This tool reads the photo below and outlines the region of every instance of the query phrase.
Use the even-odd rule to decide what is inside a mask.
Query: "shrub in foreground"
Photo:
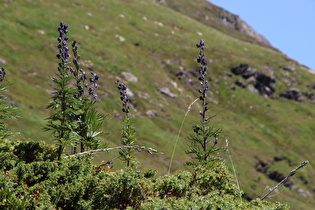
[[[91,156],[78,155],[70,158],[63,158],[59,161],[51,161],[47,156],[47,151],[55,150],[42,143],[33,148],[38,158],[34,158],[32,162],[26,161],[23,156],[19,156],[15,151],[29,145],[36,144],[32,142],[17,142],[1,141],[0,150],[5,152],[7,159],[0,162],[1,173],[0,178],[0,209],[7,209],[124,209],[128,208],[135,209],[280,209],[288,209],[284,204],[264,202],[257,200],[249,202],[240,199],[241,193],[234,184],[234,179],[222,162],[218,162],[214,165],[209,166],[205,165],[193,168],[192,172],[184,171],[176,171],[173,175],[156,176],[154,172],[140,170],[135,167],[128,167],[124,170],[112,171],[106,167],[100,168],[91,163]]]

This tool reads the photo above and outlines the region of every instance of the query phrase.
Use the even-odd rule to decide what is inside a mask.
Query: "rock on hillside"
[[[260,43],[267,46],[271,46],[270,42],[263,36],[258,33],[250,26],[237,15],[233,14],[222,8],[217,7],[219,8],[216,9],[220,10],[220,21],[224,24],[248,36],[256,40]]]
[[[276,50],[265,37],[258,33],[250,26],[237,15],[230,12],[222,8],[217,6],[206,0],[196,0],[192,1],[182,0],[153,0],[163,6],[168,7],[176,11],[184,14],[205,24],[233,37],[244,41],[251,42],[255,43],[268,48]],[[189,12],[192,8],[195,12],[193,13]]]

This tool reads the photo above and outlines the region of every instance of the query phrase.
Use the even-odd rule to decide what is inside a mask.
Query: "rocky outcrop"
[[[315,103],[315,93],[306,93],[306,97],[310,100],[311,100],[312,103]]]
[[[306,86],[309,88],[315,90],[315,84],[311,84]]]
[[[258,33],[250,26],[238,16],[226,10],[211,3],[211,1],[202,0],[198,0],[197,2],[190,0],[152,0],[160,5],[162,5],[174,10],[200,22],[222,32],[227,35],[231,36],[237,39],[248,42],[255,43],[270,49],[277,50],[269,42],[266,38]],[[200,32],[195,32],[200,34]]]
[[[275,78],[272,77],[267,75],[256,69],[251,67],[247,64],[240,64],[239,66],[233,67],[232,66],[231,71],[234,75],[238,75],[243,77],[241,78],[245,79],[245,80],[244,84],[242,81],[238,80],[234,83],[237,85],[243,88],[245,88],[252,92],[257,93],[261,95],[266,97],[273,98],[273,94],[275,91],[274,83],[276,82]]]
[[[293,100],[299,102],[305,102],[309,100],[311,103],[315,103],[315,94],[313,91],[315,88],[315,86],[313,85],[306,86],[312,90],[312,92],[303,92],[299,90],[296,88],[292,87],[286,90],[281,93],[280,92],[280,97],[281,97],[285,98],[289,100]]]
[[[221,18],[220,16],[222,22],[226,25],[252,38],[265,45],[271,45],[269,41],[263,36],[259,34],[250,26],[245,22],[237,15],[231,13],[223,9],[222,9],[220,13]]]
[[[283,91],[285,92],[280,93],[280,97],[282,97],[290,100],[294,100],[300,102],[302,102],[302,96],[306,95],[305,94],[297,89],[295,88],[288,88],[290,89]]]
[[[286,66],[281,67],[286,71],[293,72],[291,73],[296,73],[295,67],[293,66],[288,65]]]

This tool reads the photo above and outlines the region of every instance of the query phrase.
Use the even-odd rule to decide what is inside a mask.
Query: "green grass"
[[[157,169],[161,174],[166,173],[178,130],[189,105],[198,95],[197,86],[187,85],[187,79],[178,80],[173,74],[180,68],[195,70],[198,66],[194,61],[198,52],[194,45],[202,38],[206,41],[206,59],[211,59],[208,76],[214,81],[218,80],[221,84],[211,85],[212,98],[220,103],[212,105],[209,113],[218,115],[212,120],[212,125],[225,129],[221,144],[225,146],[225,138],[229,138],[231,151],[242,189],[249,195],[259,197],[267,185],[272,187],[275,183],[253,169],[258,158],[267,160],[277,156],[284,156],[298,164],[304,160],[312,160],[315,146],[313,142],[315,128],[314,123],[314,104],[306,103],[299,103],[282,99],[271,100],[237,87],[235,91],[229,89],[237,77],[224,79],[225,73],[230,72],[229,68],[245,62],[269,75],[262,67],[266,66],[272,69],[277,80],[275,96],[288,87],[283,81],[282,66],[294,65],[297,73],[291,73],[290,79],[296,80],[294,86],[303,91],[309,91],[305,86],[314,82],[314,75],[309,73],[286,56],[276,51],[256,45],[255,42],[234,31],[227,30],[218,22],[212,27],[186,14],[194,15],[195,2],[191,0],[190,5],[182,3],[183,8],[176,12],[170,8],[159,6],[150,0],[132,1],[123,1],[113,0],[105,1],[95,0],[92,4],[87,1],[79,0],[75,3],[48,1],[36,2],[19,0],[0,4],[0,27],[2,28],[0,42],[0,58],[6,60],[7,79],[15,84],[10,89],[9,96],[18,107],[22,119],[10,121],[10,128],[22,132],[22,138],[50,141],[50,134],[41,131],[49,114],[46,108],[50,97],[49,93],[53,87],[50,79],[57,70],[56,47],[58,33],[56,29],[61,20],[69,25],[69,38],[78,41],[81,58],[93,62],[93,70],[100,74],[100,98],[98,107],[112,119],[105,121],[104,130],[111,132],[102,140],[116,146],[120,143],[121,121],[114,116],[120,113],[120,103],[114,82],[123,71],[131,72],[139,78],[137,83],[126,83],[135,95],[136,110],[130,110],[134,115],[139,144],[154,147],[165,154],[151,157],[146,154],[137,154],[142,167]],[[184,152],[188,143],[187,137],[192,131],[191,126],[199,121],[198,114],[199,107],[196,103],[188,115],[181,134],[173,165],[175,169],[184,168],[183,164],[188,158]],[[310,208],[315,201],[308,197],[308,203],[304,203],[304,198],[293,191],[285,190],[277,196],[269,199],[290,203],[293,208]],[[311,191],[314,181],[311,175],[315,173],[313,165],[309,165],[300,171],[310,183],[306,185],[300,184],[303,189]],[[175,99],[168,98],[156,90],[160,87],[167,87],[179,96]],[[159,116],[149,119],[144,113],[150,109],[155,109]],[[98,154],[95,161],[110,159],[108,154]],[[181,65],[175,64],[165,65],[165,59],[180,61]],[[278,170],[286,174],[291,167],[277,166]],[[146,93],[149,97],[145,99],[141,98],[139,93]],[[120,42],[116,35],[124,37],[126,41]],[[194,82],[197,78],[190,77]],[[89,25],[89,30],[84,29]]]

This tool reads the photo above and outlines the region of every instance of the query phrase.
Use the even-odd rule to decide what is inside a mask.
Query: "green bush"
[[[50,147],[46,145],[42,142],[22,142],[15,147],[13,152],[19,159],[28,163],[35,161],[49,160],[51,161],[55,159],[56,157],[56,153],[55,149]]]
[[[241,200],[241,193],[234,183],[234,179],[221,161],[214,164],[194,167],[192,172],[184,171],[178,171],[170,175],[156,176],[154,171],[142,171],[134,167],[128,167],[124,170],[112,171],[107,168],[95,167],[91,162],[89,155],[79,155],[68,158],[64,158],[59,161],[51,161],[48,154],[55,149],[44,144],[33,142],[19,142],[1,141],[0,146],[1,156],[8,159],[1,159],[0,192],[0,209],[124,209],[128,208],[135,209],[288,209],[284,204],[264,202],[257,200],[250,202]],[[16,153],[24,147],[28,148],[32,158],[26,160],[25,155]]]
[[[152,193],[152,181],[149,179],[144,177],[144,173],[140,171],[127,167],[125,171],[109,172],[102,172],[99,176],[101,180],[96,188],[93,198],[93,207],[97,209],[111,209],[115,208],[122,209],[126,208],[127,206],[131,206],[135,208],[139,208],[146,198],[147,194]]]

